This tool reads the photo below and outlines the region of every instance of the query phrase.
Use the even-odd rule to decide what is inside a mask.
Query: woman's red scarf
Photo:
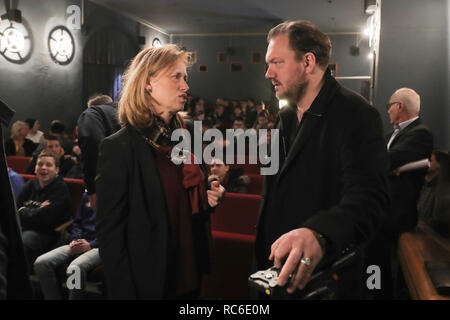
[[[192,214],[197,214],[207,209],[208,205],[204,174],[199,165],[195,161],[195,156],[188,150],[183,150],[183,156],[187,156],[190,157],[190,163],[182,163],[182,171],[183,181],[182,181],[184,189],[188,192],[192,210]],[[154,148],[161,151],[170,159],[172,159],[172,152],[173,146],[164,146],[156,144],[155,142],[144,136],[144,139]],[[187,130],[183,120],[177,113],[176,118],[183,129]],[[190,143],[189,137],[184,136],[184,139]]]

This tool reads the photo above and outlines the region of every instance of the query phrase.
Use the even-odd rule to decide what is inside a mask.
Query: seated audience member
[[[11,132],[11,138],[5,141],[5,154],[8,156],[22,156],[31,157],[33,153],[37,146],[30,140],[25,137],[28,135],[29,129],[28,124],[22,121],[17,121],[12,125]]]
[[[36,119],[30,118],[25,121],[28,124],[29,128],[29,132],[26,138],[31,140],[32,141],[37,145],[41,144],[44,140],[44,136],[43,132],[39,130],[40,128],[40,124],[38,120]]]
[[[189,115],[191,120],[194,121],[200,121],[204,120],[205,116],[205,112],[204,103],[205,103],[204,99],[198,98],[193,101],[193,103],[192,108],[189,110],[188,115]]]
[[[264,101],[259,101],[256,105],[256,110],[257,114],[259,114],[263,111],[266,110],[268,113],[268,109],[267,111]]]
[[[45,147],[43,152],[49,152],[54,154],[58,158],[59,164],[59,175],[63,177],[72,178],[76,178],[68,174],[75,164],[74,160],[69,155],[65,154],[64,150],[61,145],[61,141],[59,137],[55,136],[50,136],[46,138]],[[32,160],[26,170],[26,174],[34,174],[35,169],[38,157],[38,155],[34,155]]]
[[[227,192],[236,193],[247,193],[247,187],[250,182],[250,177],[243,175],[243,170],[240,168],[232,169],[227,165],[220,159],[214,158],[211,163],[210,168],[210,174],[207,181],[211,184],[215,180],[219,181],[221,185],[225,188]]]
[[[257,118],[258,113],[257,112],[254,100],[252,99],[248,99],[247,102],[247,106],[245,116],[247,122],[246,124],[248,128],[252,128]]]
[[[38,257],[34,264],[34,270],[39,279],[41,288],[43,295],[46,300],[62,300],[61,286],[57,274],[57,269],[61,266],[70,263],[67,270],[69,275],[74,266],[78,267],[80,271],[81,277],[80,289],[73,289],[69,290],[69,300],[82,300],[88,272],[102,263],[98,252],[96,234],[94,223],[95,214],[90,205],[87,193],[84,193],[82,199],[81,204],[73,221],[71,235],[71,240],[69,244],[61,246]]]
[[[418,210],[420,217],[444,237],[450,237],[450,154],[445,151],[434,151],[432,156],[436,159],[430,161],[430,170],[433,166],[437,172],[433,180],[429,181],[435,181],[434,186],[434,190],[425,190],[426,186],[429,182],[425,178],[425,184],[421,191],[422,191],[419,199]],[[428,198],[423,195],[426,195],[427,191],[433,195],[428,197],[434,199],[429,204],[432,209],[423,210],[421,201],[423,197],[428,200]]]
[[[430,222],[433,216],[435,200],[435,196],[436,190],[440,176],[441,170],[441,162],[443,166],[447,155],[441,151],[437,150],[434,150],[430,158],[430,162],[429,167],[426,174],[424,178],[424,183],[421,190],[417,204],[418,217],[422,220],[428,223]]]
[[[257,118],[253,127],[254,128],[258,131],[260,129],[268,129],[268,125],[267,127],[268,121],[268,115],[267,111],[262,110],[258,115]]]
[[[59,120],[53,120],[50,125],[50,135],[60,137],[61,141],[61,146],[63,147],[65,154],[71,154],[72,152],[73,147],[73,143],[69,138],[68,140],[67,135],[65,131],[65,125]]]
[[[16,172],[10,168],[8,168],[8,173],[12,189],[15,200],[20,193],[24,185],[24,180],[21,175]]]
[[[237,118],[244,118],[244,116],[245,116],[243,111],[240,106],[237,106],[233,108],[233,112],[231,118],[233,121]]]
[[[241,117],[236,117],[233,123],[233,129],[241,129],[245,130],[246,129],[245,124],[245,122],[243,118]]]
[[[57,157],[53,153],[47,152],[43,152],[38,156],[37,163],[35,168],[36,178],[27,182],[18,197],[17,202],[18,213],[22,228],[22,239],[28,263],[32,264],[38,256],[52,249],[58,239],[58,234],[55,230],[58,226],[70,219],[71,205],[71,199],[69,191],[62,177],[58,175],[59,169],[59,162]]]
[[[216,107],[214,115],[215,122],[214,127],[222,131],[224,133],[226,129],[231,128],[232,124],[229,115],[225,110],[225,106],[222,104],[217,104]]]

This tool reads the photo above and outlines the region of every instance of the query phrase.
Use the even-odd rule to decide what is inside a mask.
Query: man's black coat
[[[26,259],[24,252],[19,221],[17,216],[15,203],[8,174],[3,142],[0,147],[0,299],[32,299],[32,294],[31,285],[29,281]],[[3,141],[3,125],[7,127],[14,113],[7,105],[0,101],[0,141]]]
[[[116,104],[111,103],[111,104],[92,106],[88,108],[79,116],[77,124],[78,128],[78,142],[80,147],[83,166],[84,180],[86,184],[88,195],[95,194],[95,184],[96,168],[98,159],[99,147],[104,138],[118,131],[121,127],[118,118],[118,110]]]
[[[417,223],[417,200],[424,180],[424,176],[426,169],[406,172],[399,175],[390,175],[389,179],[391,191],[392,201],[389,218],[383,224],[383,228],[395,233],[407,231],[414,227]],[[389,149],[390,170],[396,169],[407,163],[430,158],[433,147],[433,137],[427,126],[426,128],[419,117],[399,132],[392,142]],[[392,135],[392,132],[386,136],[386,144]]]
[[[370,239],[389,208],[389,198],[387,178],[388,166],[388,157],[379,113],[362,97],[342,87],[327,71],[324,76],[324,85],[308,111],[304,114],[300,129],[296,136],[297,124],[296,108],[288,107],[281,111],[275,125],[280,131],[279,141],[280,149],[280,171],[275,175],[266,177],[257,229],[256,252],[257,269],[268,268],[273,264],[268,259],[271,244],[285,233],[297,228],[306,227],[319,232],[329,241],[330,247],[318,267],[322,267]],[[356,292],[348,292],[350,287],[365,285],[365,279],[361,279],[361,274],[354,271],[350,278],[343,281],[338,292],[338,298],[355,297]],[[361,271],[362,259],[358,263]]]

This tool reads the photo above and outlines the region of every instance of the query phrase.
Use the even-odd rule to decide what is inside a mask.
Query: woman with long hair
[[[117,299],[166,299],[199,297],[201,275],[209,269],[210,230],[209,215],[213,207],[217,206],[224,193],[224,188],[215,180],[207,191],[207,175],[203,167],[193,162],[176,165],[172,160],[171,155],[175,142],[170,141],[173,130],[185,128],[183,121],[177,113],[183,109],[187,99],[188,86],[186,82],[187,74],[188,54],[174,45],[166,45],[159,48],[145,48],[134,58],[123,77],[123,86],[119,103],[119,119],[123,128],[103,141],[100,150],[96,179],[97,201],[97,226],[100,256],[103,262],[108,298]]]

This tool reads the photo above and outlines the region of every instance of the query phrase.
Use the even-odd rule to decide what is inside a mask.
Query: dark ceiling
[[[368,16],[364,12],[365,0],[126,0],[88,0],[97,4],[102,5],[120,12],[141,22],[155,25],[168,34],[243,33],[265,33],[272,27],[282,21],[300,19],[309,20],[315,23],[325,32],[361,32]]]

